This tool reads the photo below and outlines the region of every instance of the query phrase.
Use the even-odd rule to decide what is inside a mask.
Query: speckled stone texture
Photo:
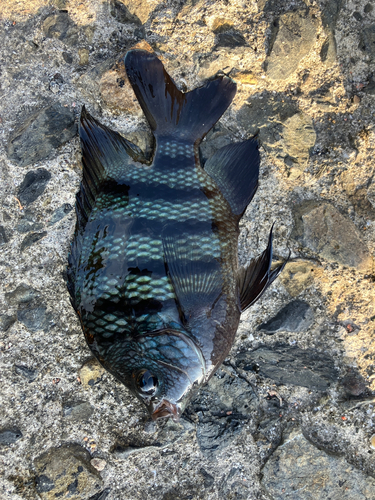
[[[368,0],[225,0],[108,0],[1,0],[0,5],[0,425],[0,498],[5,500],[38,499],[130,500],[325,499],[374,499],[375,282],[374,269],[375,232],[374,127],[375,81],[375,6]],[[123,63],[124,53],[137,43],[150,45],[183,92],[194,88],[216,74],[225,72],[239,84],[234,102],[201,144],[202,162],[219,148],[258,133],[261,146],[261,172],[258,192],[242,219],[238,258],[243,265],[265,248],[271,224],[275,223],[274,263],[292,255],[282,275],[253,307],[243,314],[234,347],[222,367],[186,410],[179,425],[171,421],[149,422],[145,408],[91,357],[65,286],[67,257],[75,225],[74,203],[82,173],[76,123],[83,103],[94,117],[134,142],[150,157],[154,142],[126,76]]]

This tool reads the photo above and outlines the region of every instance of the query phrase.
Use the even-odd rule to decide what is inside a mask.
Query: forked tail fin
[[[209,81],[203,86],[187,93],[180,92],[172,79],[165,70],[162,63],[155,54],[144,50],[134,49],[126,53],[125,64],[127,74],[137,98],[156,137],[168,136],[194,143],[202,139],[218,120],[230,104],[236,92],[236,85],[230,78],[221,76]]]

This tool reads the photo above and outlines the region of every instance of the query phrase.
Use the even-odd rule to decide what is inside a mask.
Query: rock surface
[[[99,500],[252,499],[373,499],[374,487],[375,294],[373,260],[375,249],[375,188],[373,159],[375,155],[375,47],[374,43],[375,7],[367,0],[284,0],[227,1],[87,0],[2,0],[0,10],[0,376],[0,491],[2,500],[69,499]],[[239,262],[244,265],[263,251],[273,222],[275,263],[291,256],[281,276],[249,311],[244,311],[231,355],[185,410],[180,422],[149,422],[145,408],[91,356],[65,287],[67,257],[75,225],[75,197],[82,175],[77,125],[81,107],[137,145],[151,158],[155,142],[126,77],[123,60],[126,51],[136,43],[156,52],[180,89],[189,92],[217,74],[228,74],[237,84],[237,93],[231,106],[202,142],[199,152],[203,163],[220,148],[258,133],[261,157],[260,187],[240,223]]]

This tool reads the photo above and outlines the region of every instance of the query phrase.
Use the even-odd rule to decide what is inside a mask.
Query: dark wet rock
[[[36,489],[43,500],[48,500],[61,497],[86,500],[98,492],[102,486],[102,481],[97,471],[90,463],[90,454],[83,448],[76,444],[65,444],[58,448],[52,448],[35,459],[34,464],[36,471]]]
[[[0,315],[0,331],[6,332],[4,331],[6,331],[14,324],[17,319],[17,318],[15,315],[11,315],[3,314],[4,315]]]
[[[6,234],[6,232],[3,226],[0,226],[0,246],[7,243],[9,240]]]
[[[118,0],[110,0],[110,12],[111,16],[115,18],[119,22],[124,24],[131,23],[140,25],[142,24],[139,18],[135,14],[131,14],[127,7],[123,3]]]
[[[72,110],[57,103],[56,103],[46,108],[45,108],[33,115],[21,124],[13,133],[9,140],[8,149],[8,154],[9,158],[21,166],[26,166],[46,158],[52,151],[71,139],[76,135],[77,130],[77,126],[75,122],[75,116]]]
[[[371,61],[374,61],[375,55],[375,23],[374,25],[363,27],[360,31],[361,38],[359,48],[367,55],[368,55]]]
[[[79,30],[78,28],[69,16],[68,12],[60,12],[59,14],[55,15],[48,16],[45,20],[43,24],[43,30],[47,38],[56,38],[71,46],[75,46],[77,44],[79,36]]]
[[[193,409],[197,413],[199,420],[197,428],[197,437],[200,448],[205,455],[211,457],[232,443],[234,437],[242,431],[244,425],[250,425],[252,420],[257,414],[257,398],[251,386],[244,380],[238,377],[232,369],[228,367],[223,370],[219,370],[211,380],[209,384],[202,389],[199,397],[192,404]]]
[[[44,232],[36,233],[29,233],[23,240],[20,246],[20,251],[22,252],[27,248],[31,246],[38,241],[43,238],[47,235],[47,231],[42,231]]]
[[[73,63],[73,59],[72,55],[67,52],[63,52],[62,55],[63,58],[66,63],[71,64]]]
[[[23,377],[29,381],[30,382],[32,382],[37,378],[38,374],[37,370],[28,367],[23,365],[15,365],[14,368],[15,373]]]
[[[10,445],[22,438],[22,432],[18,429],[13,429],[4,429],[0,430],[0,446],[3,445]]]
[[[374,479],[364,474],[347,463],[343,458],[339,458],[329,455],[315,447],[307,441],[300,431],[294,431],[274,453],[264,467],[262,483],[274,500],[289,498],[300,500],[310,499],[319,500],[325,500],[329,498],[333,500],[353,500],[374,498],[375,492],[375,483]],[[298,467],[296,472],[296,463]]]
[[[5,293],[5,300],[11,305],[15,305],[20,304],[27,303],[38,297],[38,292],[33,288],[28,285],[21,283],[16,289],[10,292]]]
[[[294,212],[294,219],[295,225],[291,236],[314,253],[327,260],[332,262],[336,262],[342,265],[362,269],[367,269],[370,264],[370,257],[365,243],[356,227],[352,221],[343,215],[331,205],[317,201],[309,200],[295,207]]]
[[[305,331],[310,327],[314,320],[314,315],[312,309],[306,302],[300,300],[296,300],[291,302],[281,309],[275,316],[265,323],[262,324],[257,328],[270,334],[282,331],[295,332],[301,332]]]
[[[106,488],[100,492],[97,493],[90,497],[88,500],[106,500],[111,490],[110,488]]]
[[[316,40],[316,28],[314,23],[307,11],[288,12],[280,17],[278,26],[278,30],[274,40],[270,54],[267,58],[265,64],[266,71],[269,76],[274,79],[284,79],[291,75],[297,68],[300,61],[310,51]]]
[[[50,315],[46,313],[46,307],[37,307],[35,308],[31,308],[19,309],[17,312],[17,317],[20,322],[24,324],[29,331],[34,332],[40,330],[47,331],[49,326]]]
[[[221,33],[217,35],[217,40],[216,45],[219,46],[232,48],[246,45],[246,41],[242,34],[238,32],[234,31],[232,32]]]
[[[94,408],[88,402],[84,401],[67,401],[63,406],[63,416],[72,421],[88,421],[93,414]]]
[[[278,142],[282,139],[284,132],[284,126],[282,124],[298,112],[298,108],[297,104],[283,94],[275,94],[265,91],[249,98],[247,102],[240,110],[237,116],[240,125],[246,129],[249,134],[253,135],[259,132],[259,137],[261,142],[267,149],[275,147]]]
[[[22,205],[28,205],[35,201],[44,191],[48,182],[51,178],[51,174],[45,168],[40,168],[34,171],[29,171],[26,175],[19,188],[17,195]],[[28,212],[29,216],[32,212]]]
[[[236,365],[243,370],[255,372],[262,376],[268,377],[276,382],[276,384],[289,384],[306,387],[312,390],[326,391],[331,384],[337,380],[337,373],[334,364],[334,360],[327,354],[319,352],[313,349],[304,350],[294,346],[276,346],[272,348],[266,347],[261,347],[251,352],[247,352],[241,353],[236,356]]]
[[[48,224],[50,226],[56,223],[62,219],[68,214],[72,211],[73,207],[68,203],[65,203],[54,211]]]
[[[204,482],[204,488],[209,488],[213,485],[215,481],[214,477],[207,472],[204,468],[201,468],[199,471],[202,476],[203,476]]]

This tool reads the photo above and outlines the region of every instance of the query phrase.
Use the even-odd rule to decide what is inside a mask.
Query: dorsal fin
[[[257,189],[258,185],[259,167],[260,162],[257,139],[253,138],[244,142],[238,143],[230,144],[218,150],[212,157],[208,159],[204,166],[205,170],[216,183],[224,196],[230,205],[234,214],[241,216],[252,199]]]
[[[172,79],[165,70],[162,63],[155,54],[144,50],[135,49],[126,53],[125,64],[127,74],[137,98],[156,137],[169,136],[194,143],[202,139],[222,115],[230,104],[236,92],[236,85],[230,78],[221,76],[209,81],[203,86],[187,93],[179,91]]]

